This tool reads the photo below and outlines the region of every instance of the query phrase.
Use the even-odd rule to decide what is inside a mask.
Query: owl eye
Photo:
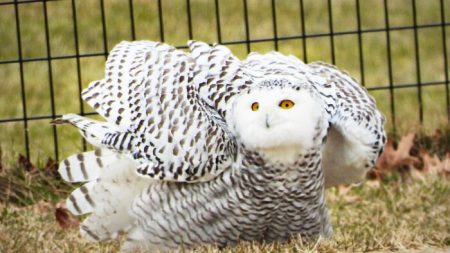
[[[252,111],[257,111],[259,108],[259,103],[257,102],[253,102],[255,103],[252,103],[251,107]]]
[[[292,108],[295,104],[293,101],[289,100],[283,100],[279,103],[279,107],[280,107],[284,109],[288,109]]]

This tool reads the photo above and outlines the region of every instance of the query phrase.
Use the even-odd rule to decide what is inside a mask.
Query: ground
[[[417,135],[413,133],[404,136],[396,143],[390,138],[374,170],[368,176],[368,180],[357,186],[340,186],[327,189],[326,196],[334,232],[333,238],[303,245],[298,239],[286,244],[272,244],[242,243],[235,247],[222,250],[212,247],[196,249],[195,252],[392,252],[444,252],[450,250],[450,155],[449,151],[450,129],[438,131],[432,136]],[[82,239],[78,231],[79,221],[63,208],[63,200],[74,187],[63,183],[56,173],[56,163],[50,160],[43,166],[34,166],[21,155],[14,166],[0,166],[0,188],[4,189],[0,194],[0,252],[113,252],[119,250],[120,242],[90,243]]]
[[[334,237],[330,240],[324,240],[308,245],[302,245],[299,239],[287,244],[275,244],[267,245],[244,243],[235,248],[226,249],[220,252],[373,252],[389,252],[393,251],[408,252],[438,252],[450,249],[450,182],[447,178],[430,176],[423,180],[417,180],[403,183],[396,181],[381,184],[377,181],[369,181],[365,184],[350,189],[346,187],[335,188],[327,190],[327,199],[334,231]],[[105,243],[89,243],[81,238],[76,228],[62,228],[55,219],[55,204],[43,201],[36,204],[24,207],[3,204],[0,216],[0,252],[116,252],[119,248],[119,242]],[[219,252],[218,248],[211,247],[198,249],[194,252]]]

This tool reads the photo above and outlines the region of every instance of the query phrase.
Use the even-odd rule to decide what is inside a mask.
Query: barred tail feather
[[[89,182],[74,190],[67,199],[66,202],[66,206],[67,208],[72,214],[77,215],[81,215],[85,214],[90,213],[92,212],[95,205],[95,203],[92,198],[92,188],[95,186],[96,182],[92,181],[93,182]]]
[[[135,219],[128,212],[129,207],[136,196],[150,183],[149,179],[138,176],[135,171],[138,165],[136,161],[132,160],[127,152],[123,153],[114,144],[118,138],[111,138],[117,135],[125,140],[131,141],[127,135],[122,133],[117,125],[107,122],[102,122],[90,119],[74,114],[68,114],[53,122],[57,124],[69,123],[78,128],[84,138],[99,149],[70,156],[61,162],[58,171],[64,180],[70,182],[86,182],[85,184],[74,190],[66,201],[66,205],[69,211],[75,215],[82,215],[89,214],[80,227],[81,233],[87,239],[98,241],[113,239],[120,233],[128,230],[133,227]],[[124,140],[117,143],[125,143]]]
[[[107,149],[99,149],[95,150],[73,155],[67,158],[60,163],[58,171],[61,176],[65,181],[70,182],[86,182],[90,181],[95,180],[99,177],[103,169],[110,164],[118,159],[118,155],[111,151]]]
[[[89,210],[91,213],[83,222],[80,228],[82,235],[89,240],[101,241],[105,240],[114,239],[120,232],[124,232],[128,230],[135,224],[134,219],[128,212],[130,206],[135,197],[151,182],[150,180],[139,176],[135,174],[136,162],[126,156],[122,155],[117,160],[107,165],[105,169],[101,171],[100,177],[95,181],[90,182],[85,185],[92,185],[84,196],[74,192],[85,193],[79,188],[72,193],[73,198],[79,206],[81,202],[86,207],[86,202],[90,204],[90,210],[87,208],[82,210]],[[91,202],[87,201],[89,198]]]

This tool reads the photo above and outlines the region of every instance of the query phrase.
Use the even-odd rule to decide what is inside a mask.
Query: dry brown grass
[[[427,177],[425,181],[413,181],[401,183],[395,180],[390,183],[378,184],[373,181],[360,186],[351,188],[348,192],[345,188],[328,189],[327,196],[334,232],[333,239],[305,245],[298,240],[285,244],[272,244],[242,243],[236,247],[220,250],[213,247],[198,248],[194,252],[362,252],[383,250],[392,251],[433,247],[441,249],[450,247],[450,190],[450,181],[443,177]],[[32,206],[22,207],[2,204],[0,218],[0,252],[115,252],[120,248],[119,242],[101,243],[89,243],[82,239],[76,229],[62,229],[54,219],[55,205],[48,202],[41,202]]]
[[[407,252],[418,249],[420,253],[429,253],[438,250],[450,249],[450,175],[448,145],[450,141],[450,129],[445,129],[430,136],[417,136],[412,140],[412,133],[402,138],[395,147],[386,148],[373,176],[377,180],[371,180],[359,186],[331,188],[327,190],[327,201],[334,230],[334,234],[331,240],[324,240],[306,245],[297,240],[284,244],[241,243],[235,247],[220,250],[211,246],[195,249],[195,252],[367,252],[390,252],[400,250]],[[0,164],[0,231],[0,252],[116,252],[120,247],[120,241],[105,243],[89,243],[82,239],[76,229],[62,228],[56,221],[55,213],[58,202],[70,192],[72,186],[63,183],[56,172],[56,164],[50,160],[43,166],[35,166],[21,156],[15,165]]]

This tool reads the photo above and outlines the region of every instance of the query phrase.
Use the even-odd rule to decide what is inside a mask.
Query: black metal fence
[[[409,0],[344,0],[340,1],[322,0],[181,0],[177,1],[145,0],[112,1],[38,0],[9,1],[2,0],[0,4],[0,39],[2,46],[0,50],[0,138],[2,150],[7,151],[10,146],[18,153],[25,153],[28,158],[35,158],[36,150],[51,146],[50,152],[41,152],[37,156],[47,155],[59,159],[61,142],[71,138],[61,136],[60,130],[48,124],[49,120],[68,112],[92,114],[81,100],[79,93],[91,79],[101,77],[103,62],[114,44],[121,40],[146,39],[164,41],[185,49],[185,40],[196,39],[229,45],[236,54],[243,57],[250,51],[278,50],[295,55],[307,62],[323,59],[349,71],[379,100],[379,105],[388,117],[390,133],[397,134],[400,122],[404,125],[420,124],[431,121],[435,126],[448,124],[450,119],[449,104],[449,34],[450,0],[429,0],[425,1]],[[59,70],[60,66],[67,60],[71,62],[72,66]],[[75,107],[65,107],[70,101],[77,101]],[[64,75],[71,76],[70,81],[64,81]],[[44,105],[47,109],[43,111],[35,109]],[[40,135],[40,128],[50,130]],[[101,59],[93,63],[84,59]],[[40,125],[31,125],[36,121],[45,122]],[[86,148],[85,144],[80,141],[78,147]],[[35,144],[31,145],[35,139],[41,139]],[[64,90],[72,94],[66,97]],[[58,102],[59,97],[64,97],[63,101]],[[89,70],[83,68],[87,63]],[[45,89],[46,95],[40,95]]]

